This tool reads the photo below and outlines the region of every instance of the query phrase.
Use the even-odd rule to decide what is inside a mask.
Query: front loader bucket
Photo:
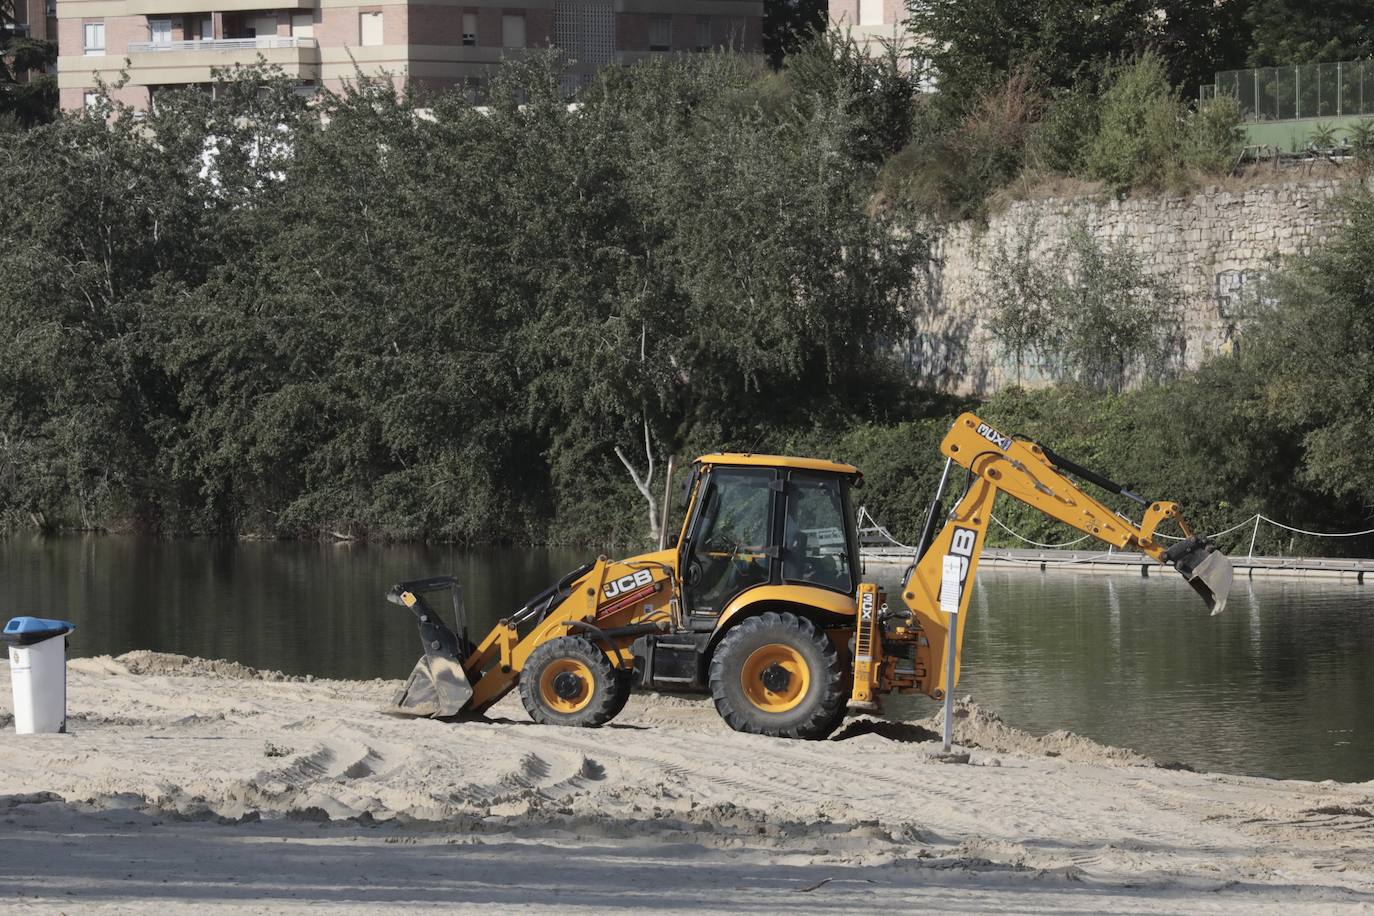
[[[1205,602],[1213,615],[1219,614],[1225,609],[1233,579],[1232,565],[1227,557],[1209,541],[1198,537],[1191,537],[1173,545],[1165,551],[1164,558],[1173,564]]]
[[[399,583],[388,592],[386,600],[410,609],[417,619],[423,654],[385,712],[395,715],[421,717],[448,717],[458,715],[473,696],[473,688],[461,661],[472,652],[472,647],[467,637],[466,616],[456,578],[447,576]],[[456,634],[424,600],[424,593],[451,589],[458,630]]]
[[[453,659],[428,653],[419,659],[407,680],[393,698],[390,706],[384,710],[392,715],[422,717],[446,717],[458,715],[472,696],[473,690],[460,663]]]

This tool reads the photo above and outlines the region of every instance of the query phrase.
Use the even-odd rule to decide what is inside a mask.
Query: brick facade
[[[547,48],[558,43],[559,14],[564,2],[583,3],[605,12],[604,31],[585,34],[606,36],[606,47],[615,47],[612,63],[631,63],[658,52],[649,48],[651,21],[666,16],[671,23],[670,54],[696,51],[701,23],[706,20],[713,45],[756,53],[762,49],[762,0],[532,0],[526,5],[476,0],[449,4],[446,0],[278,0],[264,0],[262,9],[245,8],[245,0],[58,0],[59,88],[63,108],[80,107],[85,92],[95,87],[97,75],[113,83],[129,57],[130,84],[118,93],[122,100],[143,108],[156,88],[208,81],[209,68],[256,62],[260,53],[303,83],[338,88],[360,70],[367,76],[383,72],[433,88],[481,82],[502,59],[522,53],[503,45],[503,17],[523,16],[526,48]],[[84,56],[82,25],[87,22],[104,22],[107,49],[104,56]],[[360,14],[381,13],[381,44],[362,45]],[[151,19],[171,20],[170,44],[149,47]],[[311,13],[314,25],[310,36],[292,34],[292,15]],[[464,13],[476,14],[476,45],[462,43]],[[200,21],[211,15],[216,45],[200,41]],[[265,35],[264,20],[276,16],[275,32]]]

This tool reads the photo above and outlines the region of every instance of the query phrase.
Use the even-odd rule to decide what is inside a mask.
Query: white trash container
[[[0,635],[7,644],[10,661],[16,732],[20,734],[61,733],[66,731],[66,668],[65,661],[66,635],[76,628],[69,622],[29,617],[16,617],[9,621]]]

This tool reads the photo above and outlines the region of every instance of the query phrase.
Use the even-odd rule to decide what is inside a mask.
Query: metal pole
[[[957,628],[957,610],[948,614],[949,621],[948,626],[946,671],[946,686],[944,704],[943,753],[949,753],[952,748],[954,673],[958,633]]]
[[[1247,560],[1252,560],[1260,521],[1262,516],[1258,512],[1255,517],[1255,523],[1250,544],[1249,551],[1247,555]]]

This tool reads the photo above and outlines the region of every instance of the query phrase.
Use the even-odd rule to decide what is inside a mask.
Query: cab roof
[[[707,465],[718,465],[772,467],[799,469],[838,474],[848,476],[860,476],[859,470],[851,465],[822,459],[799,457],[744,453],[713,453],[696,458],[696,463]]]

